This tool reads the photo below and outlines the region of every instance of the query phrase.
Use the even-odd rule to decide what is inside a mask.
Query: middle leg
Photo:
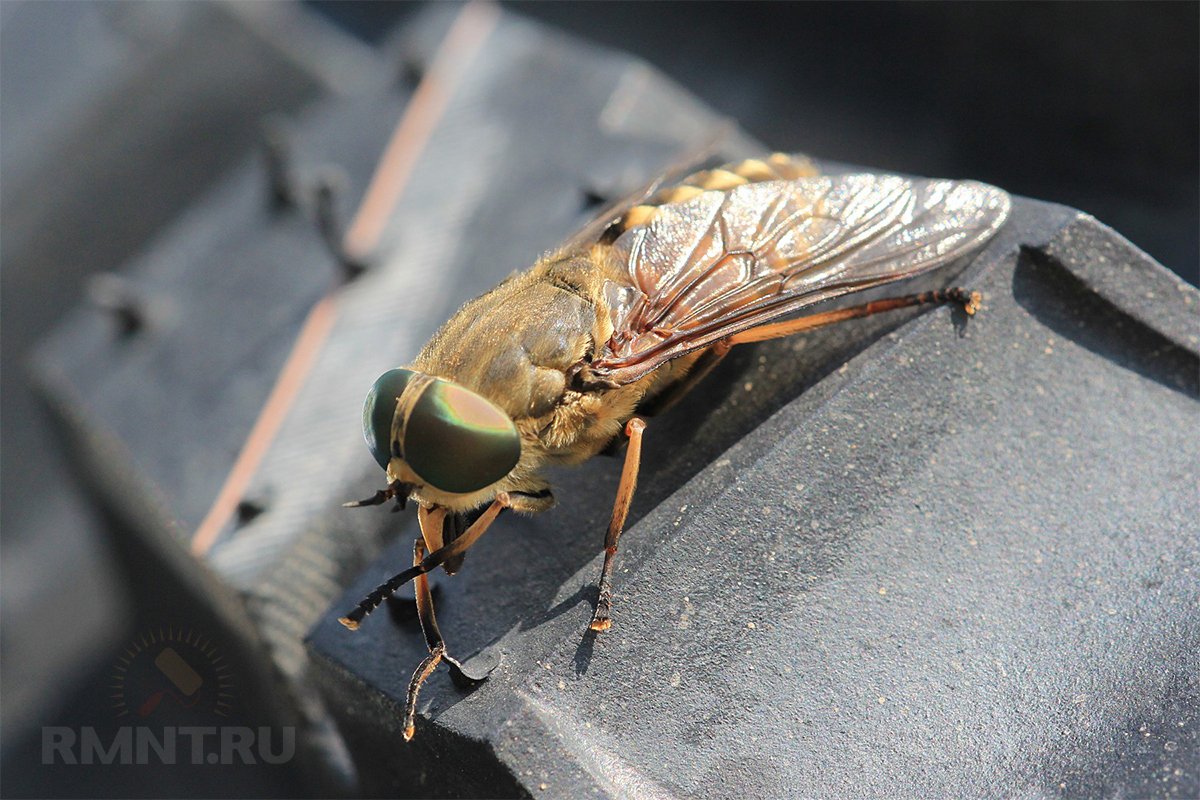
[[[602,631],[611,628],[612,576],[618,544],[636,486],[640,463],[642,433],[646,423],[638,417],[632,417],[626,425],[625,433],[629,441],[612,515],[606,535],[604,560],[599,585],[599,598],[589,628],[594,631]]]

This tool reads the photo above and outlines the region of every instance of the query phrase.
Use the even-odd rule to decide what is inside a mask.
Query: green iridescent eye
[[[450,493],[469,493],[485,487],[504,477],[517,463],[520,457],[520,438],[512,421],[502,409],[474,392],[447,381],[436,380],[424,390],[414,406],[404,432],[404,458],[416,474],[436,488]]]
[[[391,431],[396,402],[415,373],[406,369],[392,369],[380,376],[366,396],[363,412],[363,432],[364,438],[373,455],[382,468],[386,469],[391,457]]]

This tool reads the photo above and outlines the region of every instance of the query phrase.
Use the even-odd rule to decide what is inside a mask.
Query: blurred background
[[[260,150],[264,118],[296,113],[327,96],[361,97],[413,79],[399,35],[422,9],[408,3],[6,3],[0,4],[0,367],[3,442],[0,451],[0,692],[3,796],[290,796],[306,791],[301,773],[287,765],[220,772],[180,765],[103,772],[40,765],[42,726],[87,726],[108,714],[111,668],[138,630],[193,603],[187,593],[140,585],[116,564],[106,516],[71,478],[70,458],[30,388],[27,367],[31,350],[88,291],[90,275],[119,269],[229,171]],[[1072,206],[1097,216],[1193,285],[1200,276],[1200,107],[1200,7],[1196,4],[734,4],[504,3],[505,8],[597,44],[642,58],[770,147],[900,173],[982,179],[1015,193]],[[246,724],[271,712],[250,707]]]

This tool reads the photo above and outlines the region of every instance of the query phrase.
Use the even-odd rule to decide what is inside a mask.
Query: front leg
[[[646,422],[634,416],[625,426],[625,433],[629,441],[619,485],[605,542],[605,555],[599,585],[599,599],[589,628],[593,631],[603,631],[611,627],[612,575],[618,544],[636,486],[640,463],[642,435]]]
[[[411,568],[390,578],[371,592],[349,613],[338,620],[350,630],[357,630],[364,619],[402,586],[421,575],[425,574],[469,549],[494,521],[501,511],[510,506],[509,495],[501,491],[484,513],[459,537],[427,555]]]

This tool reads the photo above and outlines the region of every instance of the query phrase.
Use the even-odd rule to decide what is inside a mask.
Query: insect
[[[1005,221],[1011,204],[1006,193],[986,184],[869,174],[821,175],[808,159],[777,154],[657,182],[601,215],[560,249],[461,308],[432,338],[410,365],[385,372],[368,392],[363,413],[364,437],[387,478],[387,487],[349,507],[416,500],[422,537],[415,542],[413,565],[378,587],[340,621],[352,630],[400,586],[415,580],[416,604],[429,651],[409,682],[404,738],[413,736],[416,699],[422,684],[443,659],[456,666],[438,629],[426,574],[440,565],[453,575],[472,546],[505,508],[528,513],[544,511],[554,503],[551,487],[540,471],[549,464],[576,464],[624,440],[628,443],[605,544],[598,599],[589,628],[597,633],[611,627],[613,563],[638,476],[645,417],[664,409],[691,388],[736,345],[791,335],[857,317],[923,304],[957,303],[973,316],[982,298],[960,287],[893,297],[849,307],[799,314],[815,304],[917,275],[956,260],[983,245]],[[468,526],[466,514],[483,507],[484,511]]]

